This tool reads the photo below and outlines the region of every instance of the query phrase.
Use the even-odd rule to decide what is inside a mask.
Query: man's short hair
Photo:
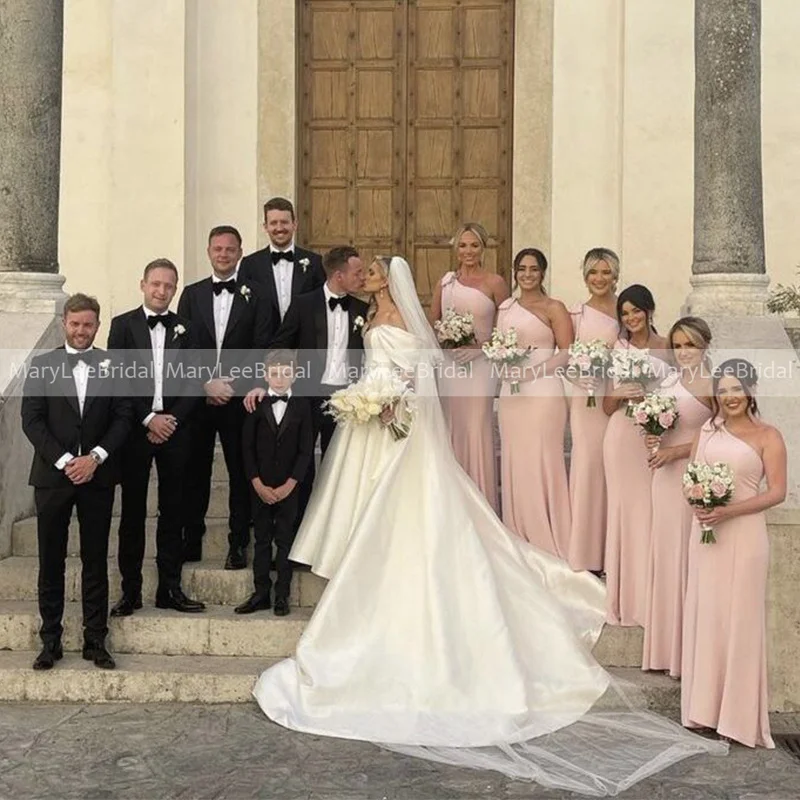
[[[178,269],[172,261],[166,258],[158,258],[148,263],[144,269],[143,277],[144,281],[152,271],[156,269],[166,269],[170,270],[174,273],[176,284],[178,283],[179,279]]]
[[[333,248],[326,253],[323,260],[323,265],[326,276],[330,276],[333,272],[345,269],[348,265],[349,259],[353,257],[360,257],[357,249],[351,246],[342,246]]]
[[[288,212],[291,214],[292,221],[295,221],[295,212],[294,207],[291,201],[282,197],[272,197],[264,205],[264,216],[265,220],[269,211],[274,210]]]
[[[208,239],[209,245],[213,238],[223,235],[231,235],[235,237],[240,247],[242,244],[242,238],[240,233],[235,227],[228,225],[220,225],[211,229]]]
[[[296,354],[293,350],[282,348],[277,348],[267,351],[265,358],[265,365],[268,369],[274,366],[289,366],[294,367],[296,363]]]
[[[100,314],[100,305],[96,298],[82,293],[75,293],[66,300],[63,310],[63,316],[65,319],[68,313],[77,313],[87,311],[93,311],[99,320]]]

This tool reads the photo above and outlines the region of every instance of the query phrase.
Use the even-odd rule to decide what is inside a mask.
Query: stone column
[[[695,0],[694,252],[691,283],[693,290],[687,301],[687,308],[693,313],[764,314],[769,279],[765,271],[761,152],[760,0]]]
[[[58,225],[63,19],[63,0],[0,0],[0,168],[0,312],[57,312],[64,278],[58,275]]]

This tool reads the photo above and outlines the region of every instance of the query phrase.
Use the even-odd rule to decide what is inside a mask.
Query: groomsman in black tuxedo
[[[287,198],[273,197],[264,206],[264,227],[270,242],[268,246],[245,257],[240,265],[240,278],[259,282],[263,288],[265,296],[271,304],[276,325],[283,320],[295,296],[312,291],[323,285],[326,280],[321,257],[318,253],[300,248],[294,242],[297,226],[293,204]]]
[[[363,354],[363,345],[358,318],[366,319],[367,304],[353,296],[364,288],[364,273],[362,263],[357,250],[351,246],[335,247],[327,253],[323,262],[327,282],[313,291],[295,297],[270,347],[274,349],[292,349],[298,352],[296,394],[308,397],[311,403],[315,438],[319,435],[323,457],[335,429],[335,423],[329,415],[323,413],[323,405],[333,392],[347,385],[359,376]],[[313,460],[299,490],[300,520],[310,497],[315,471]],[[264,389],[253,389],[246,399],[246,407],[251,410],[265,394]]]
[[[245,551],[249,541],[250,495],[242,458],[242,428],[245,410],[239,397],[256,382],[263,367],[263,356],[274,328],[273,313],[257,282],[242,278],[238,273],[242,253],[240,233],[232,226],[217,226],[210,231],[207,250],[213,275],[184,288],[177,312],[192,325],[194,347],[198,350],[205,399],[200,404],[192,424],[190,460],[185,483],[184,562],[202,559],[202,541],[209,502],[215,440],[219,432],[229,478],[229,549],[225,564],[225,569],[242,569],[246,567]]]
[[[76,507],[80,529],[81,583],[84,635],[83,658],[104,669],[114,669],[115,663],[105,646],[108,611],[108,543],[115,486],[119,478],[118,456],[131,426],[131,411],[121,367],[103,351],[92,347],[100,324],[100,306],[94,298],[76,293],[65,302],[63,317],[66,345],[32,359],[26,378],[21,413],[23,430],[35,449],[29,482],[34,488],[37,522],[39,559],[38,598],[43,648],[32,665],[35,670],[51,669],[63,655],[61,639],[65,594],[65,565],[70,519]]]
[[[155,606],[185,612],[204,611],[203,603],[188,598],[181,589],[184,478],[189,461],[190,419],[199,403],[199,383],[190,379],[191,323],[168,310],[178,287],[178,270],[170,260],[161,258],[147,264],[140,285],[143,296],[143,305],[113,318],[108,339],[109,348],[124,352],[126,366],[138,376],[130,381],[132,392],[133,428],[122,452],[122,507],[118,533],[119,539],[118,562],[122,578],[122,597],[111,610],[111,616],[129,616],[142,607],[142,567],[144,555],[147,496],[151,467],[155,459],[158,476],[158,518],[156,534],[158,579]]]

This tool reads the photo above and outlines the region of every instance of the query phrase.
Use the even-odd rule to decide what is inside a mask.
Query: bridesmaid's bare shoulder
[[[771,424],[759,420],[756,429],[756,436],[762,448],[771,445],[777,445],[784,446],[784,439],[779,429]]]
[[[505,278],[501,275],[497,273],[488,273],[485,284],[495,302],[498,306],[504,302],[509,298],[510,292]]]
[[[545,307],[547,313],[550,317],[557,316],[569,315],[570,312],[562,301],[554,298],[548,297]]]

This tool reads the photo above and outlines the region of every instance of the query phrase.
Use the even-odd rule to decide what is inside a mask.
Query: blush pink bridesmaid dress
[[[440,395],[450,430],[452,444],[457,460],[496,511],[498,511],[496,458],[494,436],[493,407],[497,384],[496,374],[487,360],[482,354],[462,368],[449,359],[445,365],[445,373],[440,382]],[[483,343],[489,339],[495,323],[496,308],[493,300],[480,290],[460,284],[455,272],[447,272],[442,279],[442,309],[453,308],[458,314],[473,313],[476,341]],[[470,369],[469,375],[461,377],[455,370]]]
[[[607,499],[603,460],[603,442],[609,418],[602,409],[602,398],[598,396],[596,408],[587,408],[587,393],[578,387],[570,384],[570,425],[572,444],[570,463],[569,484],[572,523],[566,559],[574,570],[603,571],[606,533]],[[586,342],[600,338],[612,348],[619,335],[618,321],[582,302],[570,310],[576,339]]]
[[[666,670],[673,678],[681,675],[683,607],[687,579],[689,538],[694,515],[683,495],[682,479],[689,457],[670,462],[652,473],[652,516],[650,556],[650,573],[648,583],[642,666],[642,670]],[[662,437],[661,446],[666,447],[690,444],[711,415],[711,410],[691,393],[677,378],[664,384],[659,393],[676,397],[679,416],[676,426]]]
[[[561,558],[565,558],[570,528],[569,492],[564,455],[564,436],[567,420],[567,406],[561,379],[557,377],[538,377],[534,380],[519,383],[519,394],[511,394],[510,384],[503,382],[498,411],[501,445],[502,518],[506,526],[538,548]],[[497,326],[504,332],[511,328],[517,329],[519,346],[530,346],[534,348],[527,363],[532,365],[542,364],[554,355],[556,346],[553,330],[548,323],[523,307],[513,298],[500,305]]]
[[[765,514],[761,512],[732,518],[715,526],[716,543],[702,545],[699,522],[694,520],[690,537],[687,591],[684,608],[681,705],[683,726],[715,728],[719,734],[749,746],[775,747],[770,734],[768,711],[768,681],[766,655],[766,598],[769,557],[769,544]],[[758,495],[764,475],[764,465],[760,456],[749,444],[731,434],[719,420],[707,422],[702,429],[695,460],[709,463],[726,462],[734,472],[736,502]]]

